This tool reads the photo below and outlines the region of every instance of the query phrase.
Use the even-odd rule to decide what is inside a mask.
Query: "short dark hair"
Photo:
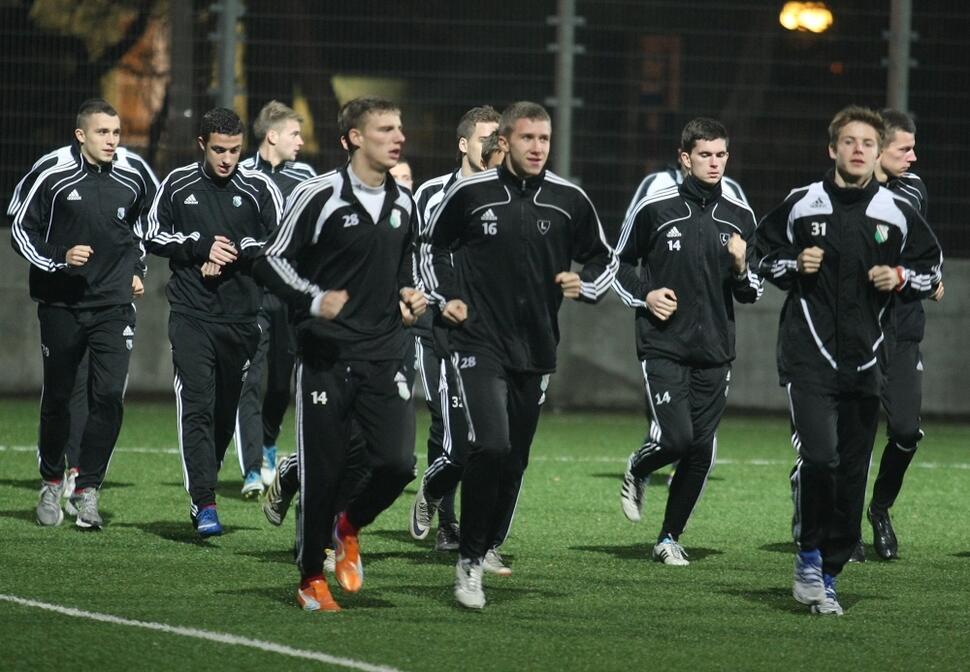
[[[91,98],[86,100],[80,105],[76,117],[76,128],[83,129],[85,123],[90,116],[94,114],[101,113],[111,116],[118,116],[118,113],[112,105],[102,98]]]
[[[473,132],[478,123],[500,123],[502,117],[495,108],[489,105],[470,108],[461,118],[456,130],[456,139],[469,138]]]
[[[551,118],[546,109],[537,103],[526,101],[518,101],[508,106],[502,113],[499,128],[499,134],[507,138],[511,135],[513,129],[517,121],[521,119],[528,119],[532,121],[549,121],[551,124]]]
[[[680,151],[689,154],[699,140],[711,141],[719,139],[724,139],[727,146],[729,140],[727,130],[722,123],[714,119],[705,117],[698,117],[688,122],[682,130],[680,142]]]
[[[253,132],[257,142],[261,142],[266,136],[269,130],[273,129],[277,125],[290,120],[302,123],[303,119],[295,110],[281,102],[274,100],[270,100],[260,111],[253,124]]]
[[[496,130],[486,138],[482,145],[481,158],[484,166],[487,166],[490,159],[496,152],[500,150],[498,131]]]
[[[885,145],[886,133],[885,121],[879,113],[870,108],[854,105],[850,105],[839,111],[833,118],[828,128],[829,140],[829,146],[835,148],[842,129],[850,123],[857,122],[869,125],[876,130],[879,150]]]
[[[360,97],[349,101],[343,105],[338,113],[337,122],[339,137],[346,142],[348,152],[352,154],[358,147],[349,141],[349,132],[355,128],[360,130],[360,126],[364,123],[366,115],[373,113],[390,112],[400,112],[400,106],[388,99],[380,97]]]
[[[880,115],[884,121],[887,142],[892,139],[897,131],[902,131],[916,135],[916,125],[911,115],[899,110],[890,108],[886,108],[880,111]]]
[[[244,126],[239,116],[233,111],[227,108],[218,107],[210,110],[202,116],[200,124],[199,134],[205,143],[209,141],[211,134],[215,133],[229,136],[242,135],[244,132]]]

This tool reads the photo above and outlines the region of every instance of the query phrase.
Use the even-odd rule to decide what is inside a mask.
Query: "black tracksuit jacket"
[[[280,191],[284,200],[288,198],[296,186],[308,179],[316,177],[317,173],[309,164],[293,161],[287,161],[275,167],[269,162],[262,158],[258,151],[239,163],[244,168],[259,171],[271,179]]]
[[[429,223],[435,210],[442,202],[445,194],[461,177],[460,171],[455,171],[429,180],[420,185],[414,195],[418,216],[419,230]],[[438,311],[436,306],[431,306],[412,328],[412,334],[432,341],[435,335],[433,333],[435,324],[441,325],[441,320],[437,317]],[[435,334],[440,337],[447,332],[438,329]],[[420,258],[420,252],[416,247],[416,256]],[[420,283],[423,289],[423,281]]]
[[[569,271],[572,260],[585,265],[580,273],[582,279],[581,300],[589,302],[598,301],[611,284],[617,264],[591,201],[580,188],[549,171],[522,180],[502,166],[461,180],[448,190],[422,234],[420,271],[430,298],[440,306],[453,299],[461,299],[468,307],[468,319],[449,334],[450,346],[455,351],[489,355],[511,371],[546,373],[554,371],[559,338],[558,311],[563,299],[561,287],[553,280],[559,272]]]
[[[896,300],[893,307],[894,331],[893,337],[897,341],[904,341],[921,342],[924,336],[925,328],[925,315],[922,301],[910,301]],[[887,180],[884,186],[897,195],[904,198],[928,221],[928,194],[922,179],[912,173],[905,173]]]
[[[613,287],[625,304],[636,308],[636,336],[637,352],[640,359],[663,358],[698,367],[722,365],[735,359],[735,329],[734,300],[753,304],[761,295],[764,283],[752,267],[755,258],[754,241],[756,225],[754,214],[744,202],[722,191],[720,182],[712,188],[706,187],[690,175],[681,185],[663,190],[649,199],[641,200],[624,221],[616,248],[621,263]],[[645,299],[648,293],[663,286],[672,289],[677,297],[677,310],[664,322],[649,312]],[[747,244],[748,268],[743,274],[736,274],[726,246],[732,234],[739,234]]]
[[[29,283],[31,297],[40,303],[75,308],[92,308],[132,303],[132,275],[145,275],[138,235],[139,219],[147,208],[154,193],[154,177],[146,166],[141,171],[121,148],[111,164],[94,166],[83,158],[77,142],[41,157],[18,185],[7,212],[12,215],[11,240],[14,249],[31,263]],[[65,259],[67,251],[75,245],[89,245],[94,253],[81,267],[69,267]]]
[[[414,203],[409,192],[398,187],[393,179],[385,179],[385,198],[378,221],[374,223],[366,208],[356,199],[346,166],[302,183],[292,192],[280,227],[267,243],[257,262],[256,273],[268,289],[288,303],[297,331],[298,345],[303,356],[337,360],[396,360],[404,356],[407,342],[399,307],[399,289],[416,285],[412,255],[416,225]],[[312,316],[310,309],[314,298],[327,290],[346,290],[350,298],[334,321]]]
[[[873,180],[864,188],[840,188],[834,183],[831,169],[823,180],[792,191],[782,204],[763,218],[758,231],[758,255],[762,275],[788,293],[781,315],[778,339],[778,368],[782,386],[792,382],[827,393],[845,392],[878,395],[882,382],[881,373],[885,356],[884,330],[893,293],[878,291],[868,278],[869,269],[880,264],[900,268],[905,282],[895,291],[904,299],[924,298],[940,279],[943,252],[923,217],[906,202]],[[796,260],[801,251],[814,245],[825,250],[820,270],[814,274],[798,274]]]
[[[282,196],[271,180],[260,172],[240,167],[227,179],[212,178],[202,163],[194,163],[174,170],[165,178],[148,214],[144,234],[148,251],[159,256],[168,257],[172,275],[166,289],[172,312],[186,314],[206,321],[232,323],[255,321],[262,298],[262,289],[252,276],[252,262],[271,232],[276,229],[282,209]],[[200,268],[207,261],[215,235],[222,235],[232,241],[239,255],[236,261],[223,267],[221,276],[203,279]]]

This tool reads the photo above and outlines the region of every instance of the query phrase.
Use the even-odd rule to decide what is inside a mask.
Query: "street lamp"
[[[832,13],[823,2],[797,2],[793,1],[785,3],[779,15],[779,20],[782,26],[789,30],[796,31],[805,31],[815,33],[821,33],[828,29],[833,23],[833,17]]]

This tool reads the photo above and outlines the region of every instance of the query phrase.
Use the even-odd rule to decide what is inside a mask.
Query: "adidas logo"
[[[822,208],[824,207],[824,203],[820,196],[811,203],[809,207],[817,209]]]
[[[497,217],[491,208],[487,209],[481,216],[480,221],[487,222],[497,222]]]
[[[195,194],[190,194],[183,202],[184,204],[189,205],[194,205],[199,203],[194,195]]]
[[[134,335],[134,331],[131,326],[126,326],[123,332],[123,336],[128,337],[132,336]]]
[[[683,236],[676,226],[672,226],[668,231],[666,235],[667,238],[678,238]]]
[[[69,201],[78,201],[83,200],[81,196],[75,188],[68,196],[67,199]]]

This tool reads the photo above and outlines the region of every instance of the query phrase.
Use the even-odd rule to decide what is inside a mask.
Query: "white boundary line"
[[[306,660],[314,661],[367,672],[400,672],[397,668],[375,665],[351,659],[334,656],[319,652],[295,648],[277,643],[246,638],[230,634],[177,626],[160,623],[135,620],[93,612],[27,599],[12,595],[0,594],[0,600],[17,604],[22,606],[46,610],[72,617],[80,618],[112,624],[135,627],[224,644],[246,647]]]
[[[562,456],[532,455],[529,462],[594,463],[626,464],[628,457],[588,456]],[[759,459],[737,460],[729,458],[717,458],[716,466],[780,466],[791,467],[794,460],[779,460]],[[909,467],[929,469],[945,469],[970,470],[970,463],[960,462],[949,463],[941,462],[913,461]],[[175,448],[127,447],[117,447],[115,452],[149,454],[170,454],[177,455],[181,452]],[[0,452],[23,452],[36,453],[38,447],[23,445],[0,445]]]

